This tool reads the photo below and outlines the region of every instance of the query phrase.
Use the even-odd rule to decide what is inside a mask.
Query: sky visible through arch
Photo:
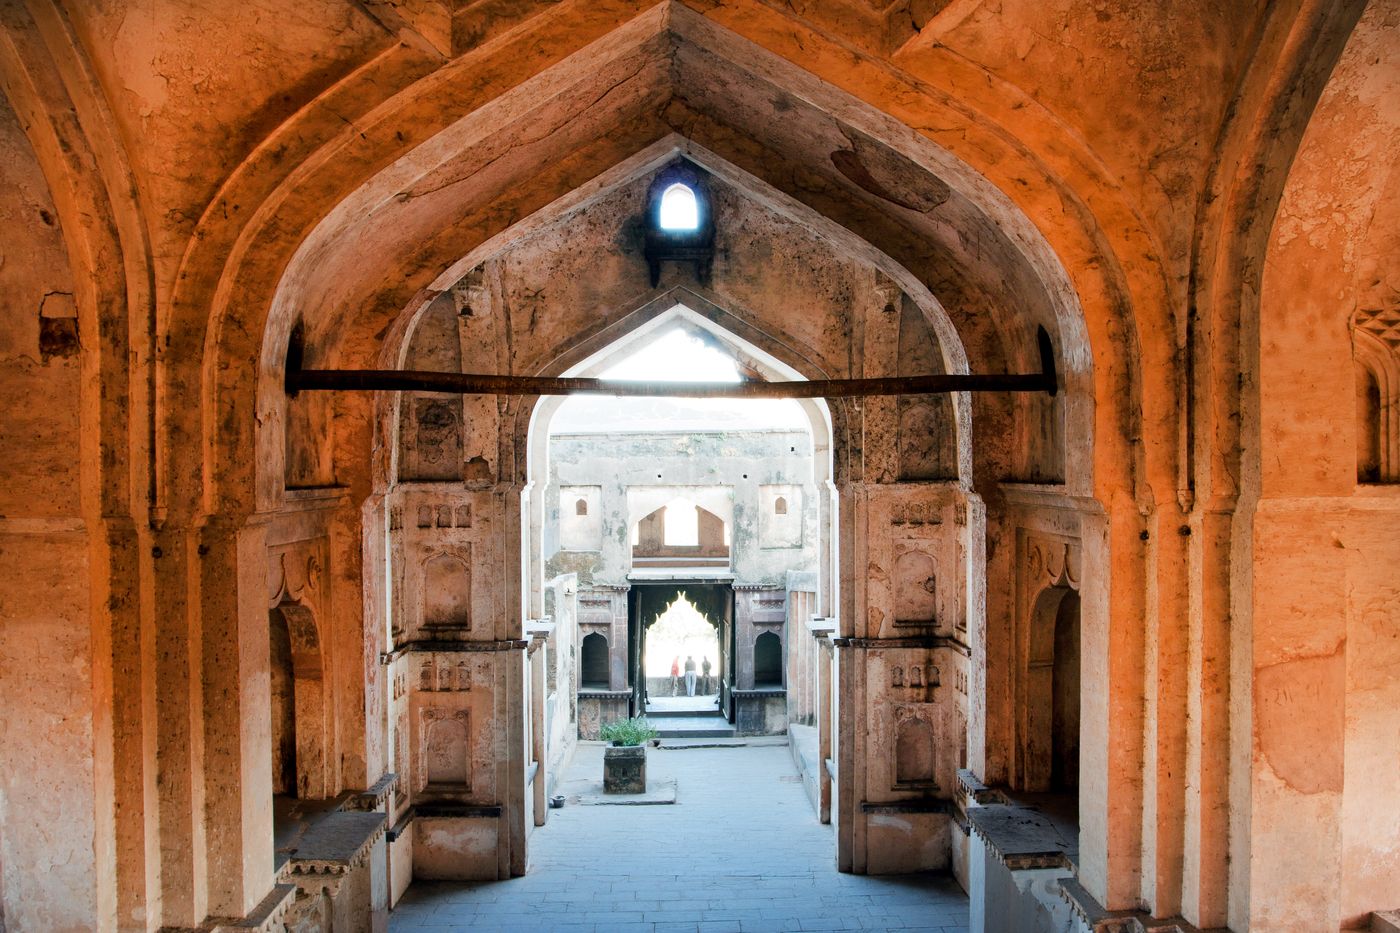
[[[712,675],[718,677],[719,659],[717,630],[682,593],[648,628],[644,664],[645,677],[669,677],[672,661],[677,661],[683,669],[686,658],[693,657],[699,674],[704,659],[708,658],[712,666]]]
[[[788,399],[678,399],[575,395],[564,401],[551,421],[550,434],[681,431],[810,430],[809,421],[798,403]],[[738,382],[742,380],[735,359],[706,341],[678,326],[664,331],[599,374],[603,379],[691,382]]]

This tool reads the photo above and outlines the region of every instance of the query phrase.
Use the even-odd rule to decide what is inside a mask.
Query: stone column
[[[536,622],[530,625],[529,670],[530,692],[530,757],[533,761],[534,773],[532,789],[533,820],[534,826],[543,826],[547,820],[547,808],[548,760],[545,716],[546,706],[546,666],[548,646],[547,639],[554,626]]]
[[[256,907],[272,886],[273,874],[269,660],[266,595],[266,524],[255,518],[238,528],[224,519],[206,526],[201,530],[198,561],[202,657],[204,744],[203,753],[209,914],[241,919]]]

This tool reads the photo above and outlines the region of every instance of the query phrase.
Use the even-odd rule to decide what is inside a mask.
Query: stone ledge
[[[1129,933],[1131,920],[1137,912],[1132,910],[1108,911],[1101,906],[1075,878],[1064,878],[1059,881],[1061,896],[1065,899],[1076,916],[1094,933]]]
[[[391,843],[395,841],[405,833],[415,817],[414,809],[410,806],[403,815],[393,826],[386,830],[386,840]]]
[[[968,657],[971,653],[969,646],[956,638],[942,635],[911,635],[907,636],[877,638],[849,637],[835,637],[831,639],[833,645],[839,648],[853,648],[863,650],[902,649],[949,649]]]
[[[408,653],[506,652],[510,651],[525,650],[529,643],[524,639],[490,640],[420,639],[399,644],[390,651],[380,653],[379,660],[381,665],[387,665]]]
[[[277,884],[261,902],[243,918],[209,918],[198,930],[212,933],[257,931],[261,933],[271,933],[275,930],[283,929],[283,921],[297,894],[297,886],[292,884]],[[163,927],[161,931],[172,931],[178,928]]]
[[[953,808],[950,801],[936,798],[922,798],[898,801],[873,802],[865,801],[860,804],[862,813],[881,814],[896,814],[929,813],[950,814]]]
[[[385,832],[387,817],[383,812],[339,811],[327,814],[312,825],[299,840],[288,862],[291,877],[307,875],[343,874],[363,864],[373,846]]]
[[[981,805],[1000,804],[1007,804],[1007,799],[1002,792],[982,783],[970,769],[957,769],[956,774],[959,791],[969,799]]]
[[[396,790],[398,782],[398,776],[391,772],[386,772],[375,784],[361,792],[353,794],[343,802],[340,809],[347,811],[359,812],[376,811],[386,807],[390,795]]]
[[[405,820],[412,818],[434,819],[441,818],[484,819],[499,819],[504,811],[500,805],[481,805],[465,804],[443,801],[445,802],[428,802],[415,804],[405,816]]]
[[[1371,933],[1400,933],[1400,909],[1373,912],[1370,927]]]
[[[1053,868],[1075,869],[1070,854],[1077,851],[1077,843],[1065,839],[1048,818],[1036,811],[1022,807],[994,804],[970,809],[966,814],[974,832],[983,839],[994,858],[1011,870]]]

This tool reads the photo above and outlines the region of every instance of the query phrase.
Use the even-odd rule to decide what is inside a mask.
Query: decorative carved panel
[[[414,435],[409,467],[409,478],[421,480],[445,480],[460,479],[462,475],[463,454],[461,402],[455,399],[425,398],[413,399]]]

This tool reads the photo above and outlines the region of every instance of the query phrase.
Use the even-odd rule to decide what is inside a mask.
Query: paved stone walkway
[[[675,777],[679,783],[677,804],[656,806],[570,806],[551,812],[549,822],[530,837],[531,864],[526,877],[480,885],[415,883],[390,918],[394,933],[449,930],[566,931],[573,933],[722,933],[726,931],[920,930],[935,933],[967,933],[968,900],[951,877],[931,875],[876,878],[836,873],[832,829],[817,823],[785,745],[649,750],[649,777]],[[601,773],[601,746],[580,745],[566,779]]]

